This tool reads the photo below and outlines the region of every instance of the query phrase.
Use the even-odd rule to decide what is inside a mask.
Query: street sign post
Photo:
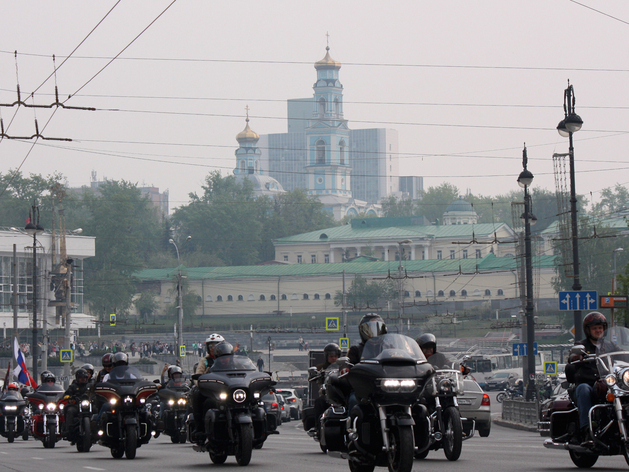
[[[598,309],[598,296],[596,291],[559,291],[559,310],[564,311],[589,310]]]
[[[329,331],[339,331],[340,328],[339,317],[326,317],[326,330]]]
[[[344,350],[349,349],[349,338],[339,338],[339,345],[340,349]]]
[[[557,375],[557,362],[555,361],[545,361],[544,364],[544,373],[548,375]]]
[[[601,295],[599,300],[599,304],[600,308],[626,308],[627,304],[628,296],[608,295]]]
[[[186,355],[186,346],[184,345],[182,345],[179,347],[180,351],[180,357],[185,357]]]
[[[110,314],[109,316],[110,322],[110,326],[112,327],[116,325],[116,314]]]
[[[524,356],[528,355],[527,343],[514,343],[512,349],[512,355],[515,356]],[[538,345],[536,341],[534,344],[534,355],[537,355],[538,351]]]
[[[69,363],[73,362],[73,350],[71,349],[62,349],[60,352],[61,357],[60,358],[61,362],[65,363]]]

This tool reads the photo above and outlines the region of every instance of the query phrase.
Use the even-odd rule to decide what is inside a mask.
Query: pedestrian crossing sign
[[[112,326],[112,327],[116,325],[116,314],[110,314],[109,316],[110,322],[110,326]]]
[[[349,338],[339,338],[339,345],[341,349],[346,350],[344,349],[349,349]]]
[[[337,317],[326,317],[326,330],[329,331],[338,331],[339,329],[339,318]]]
[[[186,355],[186,347],[185,345],[181,345],[179,348],[180,357],[185,357]]]
[[[557,362],[555,361],[545,361],[544,364],[544,373],[548,375],[557,375]]]
[[[73,362],[73,350],[71,349],[63,349],[60,351],[61,359],[60,357],[61,362]]]

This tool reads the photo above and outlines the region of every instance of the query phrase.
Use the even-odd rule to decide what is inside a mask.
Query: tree
[[[140,297],[133,302],[137,310],[138,310],[141,322],[148,322],[151,315],[154,315],[155,311],[159,306],[154,294],[149,291],[141,292]]]
[[[382,300],[389,300],[394,298],[396,292],[392,280],[380,282],[375,281],[369,282],[360,275],[356,275],[352,281],[346,295],[346,307],[358,311],[369,308],[374,309],[379,309],[378,302]],[[334,298],[334,302],[336,306],[343,306],[343,295],[342,291],[336,291]]]
[[[611,187],[606,188],[601,191],[601,201],[593,205],[592,210],[593,215],[603,218],[609,217],[612,214],[622,209],[626,209],[629,204],[629,190],[621,184],[616,184],[613,190]]]
[[[389,195],[381,200],[382,210],[384,217],[418,216],[418,208],[410,198],[406,199],[403,198],[398,200],[394,195]]]
[[[457,187],[448,183],[443,183],[437,187],[429,187],[428,190],[424,191],[419,202],[419,213],[428,219],[431,223],[437,221],[441,222],[443,215],[449,204],[458,199],[459,191]]]

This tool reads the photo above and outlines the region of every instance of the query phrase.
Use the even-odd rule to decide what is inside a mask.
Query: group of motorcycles
[[[322,392],[329,406],[318,422],[312,409],[304,409],[303,427],[319,443],[322,450],[332,456],[347,459],[351,472],[372,472],[376,466],[388,467],[390,472],[410,472],[414,459],[424,459],[431,450],[443,449],[448,460],[455,461],[460,457],[463,439],[471,436],[464,436],[456,397],[463,389],[462,372],[457,369],[436,369],[427,361],[414,339],[400,334],[386,334],[366,340],[360,362],[352,366],[347,358],[341,358],[322,373],[311,372],[311,381],[323,380]]]

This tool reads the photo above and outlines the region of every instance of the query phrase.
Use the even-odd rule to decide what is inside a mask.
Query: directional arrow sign
[[[559,310],[565,311],[572,310],[590,310],[598,308],[598,296],[596,291],[561,291],[559,294]]]

